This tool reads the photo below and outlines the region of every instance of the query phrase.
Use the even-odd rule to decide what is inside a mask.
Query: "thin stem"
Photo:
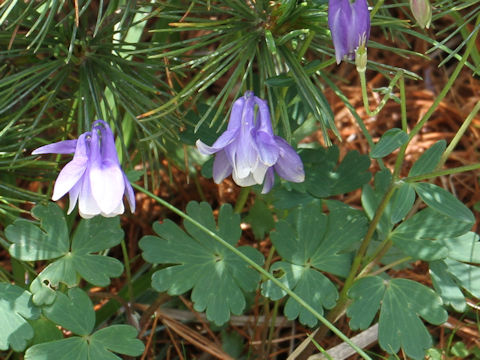
[[[391,97],[391,94],[395,85],[400,78],[403,77],[403,73],[400,69],[390,82],[386,93],[380,103],[374,111],[370,111],[366,81],[365,71],[359,71],[360,80],[362,93],[362,97],[365,110],[368,116],[376,116],[383,108]]]
[[[450,154],[456,146],[465,132],[469,127],[473,119],[476,115],[480,109],[480,101],[476,103],[476,104],[468,116],[465,120],[456,134],[450,143],[442,156],[437,168],[441,168],[448,158]]]
[[[385,195],[378,207],[376,211],[375,215],[370,224],[367,230],[367,232],[353,261],[351,269],[340,294],[340,299],[338,303],[346,303],[346,294],[353,283],[358,272],[361,266],[362,261],[365,254],[378,224],[389,201],[394,192],[395,188],[392,184],[388,190]]]
[[[400,95],[401,113],[402,130],[406,132],[408,131],[407,115],[406,106],[405,82],[405,77],[404,79],[403,73],[399,80]]]
[[[396,266],[408,261],[412,260],[412,257],[408,256],[403,258],[402,258],[395,261],[389,264],[384,266],[369,274],[367,275],[374,276],[375,276],[384,272]]]
[[[267,278],[284,291],[292,298],[297,301],[300,305],[310,312],[321,322],[340,338],[350,346],[360,355],[365,359],[372,360],[364,351],[355,344],[345,335],[299,296],[271,274],[235,247],[227,242],[212,231],[185,213],[161,198],[136,184],[132,184],[133,187],[138,190],[149,196],[156,201],[185,220],[190,222],[198,228],[238,256],[245,262],[257,271],[263,276]]]
[[[433,172],[416,176],[413,176],[402,179],[407,182],[415,182],[428,179],[433,178],[440,176],[449,175],[480,169],[480,163],[475,163],[477,164],[473,164],[454,168],[441,170],[437,170]]]
[[[250,187],[242,187],[240,193],[237,198],[234,209],[234,213],[240,214],[242,211],[248,198],[248,196],[250,192]]]
[[[278,312],[280,301],[278,300],[274,302],[274,306],[272,311],[272,315],[271,315],[269,332],[268,336],[266,353],[267,355],[271,353],[272,340],[273,340],[274,333],[276,320]]]
[[[123,255],[125,266],[125,270],[127,281],[127,285],[129,302],[132,302],[134,298],[134,294],[132,284],[131,270],[130,266],[130,262],[126,245],[125,239],[123,238],[121,242],[122,253]]]

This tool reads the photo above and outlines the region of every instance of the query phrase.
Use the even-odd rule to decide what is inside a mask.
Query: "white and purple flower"
[[[337,65],[346,57],[353,60],[356,49],[361,46],[365,46],[370,34],[370,13],[369,15],[367,0],[353,0],[353,3],[349,0],[329,0],[328,17],[328,22],[335,50],[336,59]]]
[[[274,170],[284,179],[294,182],[303,182],[305,176],[302,162],[295,150],[282,138],[274,135],[271,123],[267,102],[255,96],[252,91],[247,91],[243,96],[234,102],[227,130],[218,138],[212,146],[208,146],[198,139],[196,145],[200,153],[207,155],[216,154],[213,166],[213,179],[218,184],[231,174],[234,181],[240,186],[248,186],[264,183],[262,194],[269,192],[274,183]],[[258,105],[258,113],[255,115],[255,105]]]
[[[69,154],[74,153],[74,157],[61,171],[56,181],[52,198],[55,202],[69,192],[69,206],[68,213],[72,212],[78,200],[79,204],[79,213],[84,218],[90,218],[97,215],[112,217],[124,213],[123,197],[125,193],[132,213],[135,211],[135,199],[133,189],[121,168],[115,146],[113,134],[108,124],[102,120],[98,120],[93,123],[91,132],[82,133],[78,140],[67,140],[43,146],[33,151],[34,155],[51,153],[62,154]]]

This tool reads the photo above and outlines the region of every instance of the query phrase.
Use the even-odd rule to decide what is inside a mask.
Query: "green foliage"
[[[36,305],[50,304],[54,301],[59,284],[63,283],[70,287],[77,285],[79,281],[79,276],[95,286],[107,286],[110,282],[110,277],[119,276],[123,271],[123,266],[119,260],[111,257],[93,254],[119,244],[123,236],[123,232],[119,226],[119,218],[105,218],[100,216],[80,222],[71,241],[69,235],[66,221],[62,210],[53,202],[46,205],[38,205],[32,209],[32,215],[41,221],[39,226],[29,220],[19,219],[13,224],[7,227],[6,232],[7,239],[12,243],[9,248],[10,253],[15,259],[30,261],[55,259],[33,281],[30,287]]]
[[[446,142],[447,141],[443,140],[438,141],[423,153],[419,158],[413,165],[409,172],[408,176],[416,176],[425,174],[434,171],[437,166],[446,147]]]
[[[347,315],[351,318],[349,326],[353,329],[365,329],[370,325],[380,308],[379,325],[379,344],[386,351],[391,354],[397,353],[401,347],[408,357],[415,359],[423,359],[426,349],[432,346],[432,340],[428,331],[420,319],[420,317],[432,324],[439,325],[447,320],[447,313],[442,307],[442,302],[439,296],[431,289],[419,283],[406,279],[399,279],[385,280],[378,276],[358,279],[350,289],[348,294],[354,300],[347,310]]]
[[[152,286],[158,291],[167,291],[172,295],[178,295],[192,289],[191,297],[194,303],[194,308],[198,311],[206,311],[207,318],[220,326],[230,319],[230,313],[239,314],[244,310],[246,305],[245,294],[255,290],[259,280],[259,274],[248,266],[236,255],[229,251],[209,236],[188,221],[184,221],[185,232],[174,223],[168,219],[161,223],[154,223],[154,230],[158,236],[146,236],[141,239],[140,246],[143,251],[142,257],[149,263],[174,264],[157,271],[152,277]],[[187,206],[187,214],[232,245],[238,242],[241,232],[239,214],[234,214],[231,205],[223,205],[220,209],[217,226],[210,207],[206,202],[199,203],[191,201]],[[257,263],[262,264],[264,260],[263,255],[255,249],[249,246],[242,246],[237,248]]]
[[[472,213],[463,203],[450,193],[442,188],[430,183],[416,183],[414,186],[417,193],[424,202],[431,208],[453,219],[473,225],[475,219]]]
[[[274,228],[275,224],[272,213],[267,204],[259,198],[257,198],[253,206],[251,207],[247,216],[245,219],[246,222],[250,223],[253,232],[256,239],[263,239],[265,235],[269,232]]]
[[[466,304],[465,297],[461,290],[462,288],[475,297],[480,297],[480,266],[480,247],[479,236],[471,231],[458,237],[441,239],[441,243],[448,249],[448,255],[441,260],[430,262],[430,272],[434,286],[437,291],[441,296],[445,304],[450,305],[456,310],[463,312],[466,308]]]
[[[384,157],[388,155],[401,146],[406,143],[408,139],[408,135],[402,130],[397,128],[393,128],[386,131],[382,136],[378,142],[372,149],[370,156],[373,158],[380,158]]]
[[[31,294],[27,291],[17,286],[4,283],[0,283],[0,322],[2,325],[2,331],[0,331],[0,350],[6,350],[10,347],[15,351],[24,351],[28,341],[34,337],[34,330],[27,320],[32,320],[38,318],[40,314],[40,309],[33,304],[31,298]]]
[[[448,216],[440,212],[427,208],[419,212],[398,226],[391,234],[391,239],[397,247],[414,258],[422,259],[431,261],[432,260],[444,258],[447,254],[447,250],[441,242],[431,240],[445,239],[462,235],[469,231],[473,224],[473,222],[462,221]]]
[[[324,198],[335,195],[346,193],[354,190],[362,186],[370,180],[371,175],[368,171],[370,164],[370,159],[365,155],[361,155],[356,151],[349,151],[340,164],[338,164],[339,156],[339,149],[335,146],[325,148],[321,148],[314,150],[309,149],[302,151],[301,155],[304,165],[306,176],[304,185],[307,191],[315,197]]]
[[[32,360],[76,359],[80,360],[97,359],[121,359],[112,352],[131,356],[139,356],[144,351],[144,344],[136,338],[137,332],[131,325],[113,325],[99,330],[91,334],[95,323],[95,313],[91,302],[87,294],[78,288],[73,288],[68,291],[68,295],[58,293],[53,304],[44,308],[44,315],[50,320],[80,336],[74,336],[64,339],[46,342],[32,346],[26,351],[25,359]]]
[[[338,202],[328,202],[330,211],[328,215],[322,213],[321,205],[318,201],[314,203],[299,207],[293,211],[286,220],[279,221],[271,235],[272,242],[283,260],[273,264],[270,270],[274,276],[308,303],[322,315],[324,308],[332,308],[336,303],[338,295],[335,285],[320,271],[326,271],[333,274],[345,277],[351,264],[352,258],[351,251],[353,246],[365,235],[367,227],[367,221],[362,213]],[[317,323],[317,319],[296,301],[290,298],[286,302],[284,313],[290,320],[299,317],[300,322],[313,328]],[[262,293],[273,300],[278,300],[287,294],[276,285],[269,280],[262,285]]]

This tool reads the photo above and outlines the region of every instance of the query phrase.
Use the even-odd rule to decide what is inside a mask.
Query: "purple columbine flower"
[[[213,180],[218,184],[231,174],[235,183],[241,186],[248,186],[265,183],[261,193],[268,193],[274,184],[274,170],[284,179],[294,182],[304,182],[304,169],[300,158],[293,148],[282,138],[274,135],[271,123],[267,102],[255,96],[252,91],[247,91],[243,96],[234,102],[227,130],[218,138],[212,146],[208,146],[198,139],[196,145],[200,153],[207,155],[216,154],[213,166]],[[255,117],[255,105],[258,105],[258,112]]]
[[[349,0],[329,0],[328,18],[328,22],[335,50],[336,60],[338,65],[345,56],[353,60],[355,50],[360,46],[365,45],[369,37],[370,31],[370,13],[369,15],[367,0],[353,0],[353,3]]]
[[[120,166],[112,131],[107,123],[102,120],[98,120],[93,123],[91,132],[82,133],[78,140],[67,140],[43,146],[33,151],[34,155],[51,153],[62,154],[69,154],[74,153],[74,157],[61,171],[56,181],[52,198],[55,202],[69,192],[69,214],[73,210],[78,200],[79,204],[79,213],[84,218],[90,218],[99,214],[106,217],[112,217],[124,213],[123,195],[126,194],[131,212],[135,212],[135,199],[132,187]]]

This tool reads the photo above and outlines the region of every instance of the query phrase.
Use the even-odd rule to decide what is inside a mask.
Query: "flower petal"
[[[264,186],[262,190],[262,194],[264,194],[268,193],[271,189],[274,183],[275,178],[273,168],[269,168],[266,173]]]
[[[277,162],[274,166],[275,171],[279,174],[279,176],[289,181],[296,182],[303,182],[305,178],[303,164],[299,156],[291,146],[285,140],[280,137],[276,136],[275,140],[280,149],[280,154],[279,158]]]
[[[338,65],[347,54],[354,49],[349,49],[349,33],[353,30],[351,29],[352,23],[352,8],[350,4],[350,0],[329,0],[328,19],[328,24],[330,29],[335,51],[336,59]]]
[[[123,176],[125,184],[125,192],[130,208],[131,213],[134,213],[136,208],[135,195],[132,187],[125,174],[123,174]]]
[[[255,133],[254,131],[254,137],[258,152],[259,157],[262,163],[268,166],[273,166],[277,162],[279,155],[279,150],[277,145],[274,139],[273,133],[271,134],[262,131],[258,131]]]
[[[70,214],[72,212],[76,205],[79,195],[80,191],[82,187],[82,181],[79,181],[70,189],[69,194],[69,207],[67,213],[68,214]]]
[[[103,213],[110,213],[117,208],[119,203],[122,202],[123,196],[125,190],[124,175],[120,167],[113,140],[113,135],[107,133],[104,139],[102,135],[102,149],[100,150],[98,134],[93,130],[91,142],[91,152],[89,178],[91,188],[91,192],[93,197]]]
[[[109,213],[107,213],[101,212],[101,215],[105,217],[114,217],[118,215],[123,214],[125,209],[124,210],[124,206],[123,202],[120,202],[118,206],[114,210]]]
[[[59,199],[77,184],[84,174],[87,167],[88,159],[88,142],[87,137],[90,133],[83,133],[76,143],[76,148],[74,157],[60,172],[55,184],[52,199],[55,201]]]
[[[213,165],[213,178],[215,183],[217,184],[221,183],[224,179],[232,173],[232,169],[233,169],[229,162],[225,151],[219,151],[216,155]]]
[[[256,128],[260,131],[264,132],[273,136],[273,127],[272,129],[270,114],[268,104],[266,101],[255,96],[254,99],[254,103],[258,105],[258,117],[257,124]]]
[[[247,91],[244,96],[239,98],[234,102],[230,116],[229,121],[227,128],[227,131],[235,132],[239,130],[241,126],[242,122],[242,118],[243,108],[244,108],[247,96]]]
[[[92,187],[90,182],[89,171],[87,171],[83,179],[79,197],[79,213],[82,218],[88,219],[100,214],[102,212],[99,206],[92,193]]]
[[[363,38],[365,38],[365,43],[367,39],[368,40],[370,32],[370,15],[368,9],[368,5],[366,0],[356,0],[352,5],[352,35],[351,39],[352,43],[350,51],[352,51],[358,47]]]
[[[201,140],[197,140],[196,142],[197,150],[204,155],[210,155],[215,153],[219,151],[234,141],[237,136],[238,131],[233,131],[227,130],[218,138],[212,146],[209,146],[203,143]]]
[[[245,187],[247,186],[251,186],[257,184],[258,184],[251,173],[247,176],[243,178],[240,178],[236,176],[235,172],[233,172],[232,175],[232,177],[234,181],[237,185]]]
[[[75,152],[77,144],[77,140],[76,139],[74,140],[66,140],[46,145],[40,147],[31,152],[34,155],[53,153],[58,154],[70,154]]]
[[[90,171],[89,177],[91,185],[91,191],[94,198],[103,213],[108,213],[114,211],[123,200],[123,196],[125,189],[125,184],[122,171],[119,166],[111,165],[105,165],[105,164],[100,167],[94,166],[93,165]]]
[[[251,137],[246,139],[241,139],[244,141],[240,141],[236,144],[235,155],[235,159],[233,163],[233,173],[239,178],[244,178],[248,176],[251,172],[258,164],[258,153],[255,145]]]
[[[94,121],[92,133],[96,131],[94,130],[99,130],[101,134],[101,153],[102,161],[106,161],[120,165],[115,145],[115,141],[110,127],[105,121],[101,120]]]
[[[252,170],[252,175],[254,179],[257,184],[262,184],[264,180],[266,172],[270,167],[266,165],[261,162],[258,162],[256,167]]]

